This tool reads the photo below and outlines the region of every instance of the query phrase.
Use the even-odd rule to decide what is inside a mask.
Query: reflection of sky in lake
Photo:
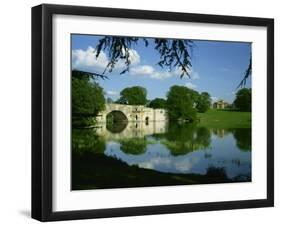
[[[156,140],[152,137],[148,135],[147,140],[154,141],[147,144],[145,152],[140,154],[134,154],[124,153],[121,149],[121,144],[117,141],[108,141],[106,147],[105,154],[118,159],[130,165],[136,165],[142,168],[151,169],[162,172],[177,173],[187,173],[206,174],[208,168],[212,166],[224,169],[229,179],[240,175],[244,175],[248,176],[251,175],[251,152],[240,151],[236,144],[236,141],[232,133],[228,133],[222,137],[212,134],[211,139],[211,143],[208,148],[195,150],[186,154],[173,156],[170,151],[165,145],[161,144],[161,140]]]

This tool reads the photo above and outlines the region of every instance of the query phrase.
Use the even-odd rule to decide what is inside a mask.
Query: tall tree
[[[195,103],[193,98],[194,94],[194,91],[184,86],[178,86],[176,85],[171,87],[167,95],[167,107],[170,121],[171,120],[185,120],[192,121],[196,120],[196,110],[194,107]]]
[[[137,105],[145,105],[147,102],[147,91],[144,87],[138,86],[132,86],[134,87],[130,87],[123,89],[120,93],[120,97],[118,101],[117,102],[122,104]]]
[[[156,109],[159,108],[157,109],[162,108],[166,108],[166,100],[162,98],[156,98],[151,101],[150,102],[148,106],[149,107]]]
[[[251,89],[249,88],[241,88],[236,94],[236,98],[234,102],[234,106],[240,110],[241,111],[251,111],[251,106],[252,100]]]
[[[211,103],[211,99],[210,94],[206,92],[202,92],[199,96],[198,98],[196,107],[198,111],[199,112],[203,113],[207,111],[208,110],[209,110]]]
[[[84,125],[91,123],[87,118],[92,118],[96,116],[100,111],[104,109],[105,105],[105,100],[102,88],[92,79],[90,75],[85,74],[78,71],[72,71],[72,116],[75,117],[75,121],[77,124]]]

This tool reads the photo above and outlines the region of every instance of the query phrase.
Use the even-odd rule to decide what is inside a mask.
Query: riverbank
[[[220,110],[211,109],[204,113],[198,113],[198,117],[200,121],[199,124],[200,125],[207,127],[218,128],[251,128],[251,112],[242,112],[236,111]]]
[[[124,162],[117,159],[100,154],[96,154],[91,152],[86,152],[82,153],[73,153],[72,157],[72,162],[73,166],[72,171],[72,190],[85,190],[99,188],[99,189],[137,187],[157,186],[180,185],[210,184],[217,183],[230,183],[251,181],[251,178],[246,178],[240,175],[235,178],[229,179],[227,176],[224,168],[209,167],[205,175],[195,174],[179,174],[159,172],[151,169],[140,168],[136,165],[132,165],[130,166]]]

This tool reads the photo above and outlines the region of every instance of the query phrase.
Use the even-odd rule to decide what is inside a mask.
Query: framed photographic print
[[[272,19],[121,9],[55,5],[43,5],[32,7],[32,217],[41,221],[48,221],[202,211],[273,206],[274,202],[274,98],[274,23]]]

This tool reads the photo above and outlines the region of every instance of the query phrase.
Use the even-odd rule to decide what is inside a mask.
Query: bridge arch
[[[106,115],[106,121],[109,122],[128,122],[128,119],[125,113],[119,110],[113,110],[109,112]]]
[[[113,133],[119,133],[126,129],[128,123],[128,119],[126,115],[122,111],[118,110],[113,110],[109,112],[108,112],[106,116],[106,126],[107,130],[108,130]]]

